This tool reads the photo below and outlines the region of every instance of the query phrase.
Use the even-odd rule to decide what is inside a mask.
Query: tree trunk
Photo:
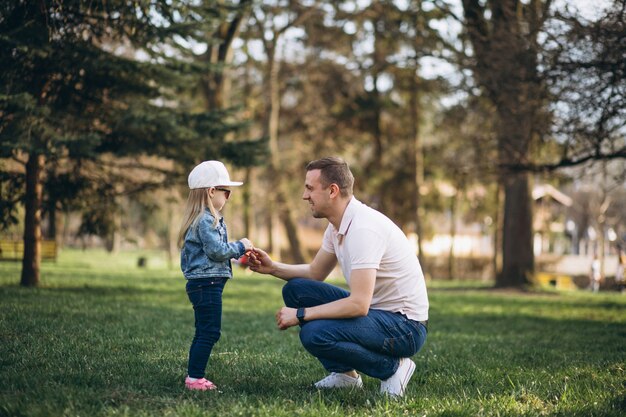
[[[47,215],[48,219],[48,229],[47,236],[43,236],[43,238],[46,238],[55,242],[58,248],[63,248],[63,235],[62,231],[64,228],[64,217],[62,213],[57,206],[57,202],[54,196],[47,195],[51,200],[48,206],[48,211]]]
[[[112,254],[116,254],[119,253],[121,246],[122,236],[120,232],[122,228],[122,222],[121,215],[117,207],[113,206],[112,211],[113,209],[113,230],[106,236],[104,236],[105,242],[105,247],[107,251]]]
[[[450,244],[448,260],[448,279],[453,281],[455,272],[454,270],[455,256],[454,252],[455,252],[456,223],[457,207],[457,200],[459,192],[458,193],[458,189],[450,198]]]
[[[228,65],[230,65],[233,57],[232,42],[238,36],[240,29],[242,23],[249,10],[250,0],[242,0],[239,5],[238,11],[233,17],[232,21],[223,21],[209,39],[207,52],[203,56],[203,60],[222,67],[217,71],[213,69],[205,76],[201,86],[207,102],[207,106],[209,110],[216,110],[226,108],[230,106],[230,93],[232,80],[228,74]]]
[[[243,205],[243,216],[244,236],[248,237],[250,240],[254,241],[254,237],[251,226],[252,222],[251,205],[251,190],[253,189],[251,181],[252,181],[252,167],[245,167],[245,173],[243,191],[242,195]]]
[[[423,270],[425,267],[425,259],[422,245],[423,241],[421,217],[421,200],[420,189],[424,182],[424,158],[420,134],[421,108],[421,79],[419,75],[420,69],[420,59],[424,53],[423,38],[419,36],[414,36],[412,47],[414,55],[410,68],[412,75],[410,78],[409,99],[412,141],[410,140],[409,150],[411,157],[411,168],[414,184],[414,192],[411,197],[411,203],[412,221],[414,225],[414,231],[417,236],[417,242],[418,260]],[[418,33],[424,29],[427,23],[422,13],[422,0],[416,0],[414,3],[419,12],[414,16],[415,32]]]
[[[545,17],[538,14],[548,9],[533,0],[528,5],[515,0],[504,0],[484,3],[478,0],[463,0],[467,31],[471,40],[476,60],[474,73],[485,94],[496,108],[495,133],[498,144],[499,179],[504,191],[502,270],[496,279],[496,287],[519,287],[530,283],[530,277],[534,272],[534,261],[532,245],[532,211],[528,174],[511,169],[517,164],[527,163],[533,132],[542,103],[542,86],[537,73],[537,35]]]
[[[178,245],[178,236],[177,229],[180,227],[181,219],[177,209],[177,202],[175,198],[167,200],[168,223],[167,232],[167,246],[168,268],[173,269],[175,259],[180,255]]]
[[[291,249],[290,254],[292,258],[291,261],[297,264],[302,264],[306,262],[301,249],[299,238],[297,234],[296,222],[294,221],[293,216],[285,197],[285,196],[281,189],[277,195],[277,201],[279,212],[279,216],[284,226]]]
[[[532,211],[529,184],[529,175],[525,173],[520,173],[509,177],[504,185],[505,192],[503,227],[502,271],[496,282],[496,287],[520,287],[531,283],[531,277],[534,272],[534,257],[532,245]]]
[[[63,212],[58,209],[55,209],[55,232],[54,239],[56,243],[58,249],[62,249],[64,246],[64,235],[63,231],[65,230],[65,216]]]
[[[30,153],[26,166],[26,183],[25,206],[24,231],[24,250],[20,285],[27,287],[34,287],[38,285],[40,281],[41,241],[41,220],[43,185],[41,179],[41,175],[44,168],[44,156],[36,153]]]
[[[298,263],[304,263],[304,257],[302,253],[301,246],[297,232],[297,228],[286,197],[285,187],[284,182],[280,179],[284,177],[278,173],[277,168],[281,163],[278,141],[279,129],[280,107],[279,72],[279,63],[275,58],[278,35],[274,35],[274,42],[272,46],[267,48],[266,52],[268,57],[268,71],[267,75],[268,83],[268,102],[269,108],[268,129],[270,154],[270,159],[269,176],[271,185],[270,189],[274,191],[274,196],[273,200],[277,206],[275,208],[278,212],[279,218],[285,228],[290,247],[290,251],[293,262]]]
[[[605,280],[605,261],[606,253],[605,248],[606,242],[605,238],[606,234],[606,226],[607,212],[611,204],[611,196],[606,186],[607,182],[607,177],[608,175],[606,161],[602,161],[602,178],[601,195],[599,210],[597,218],[598,232],[598,248],[597,253],[600,264],[600,272],[601,280]]]
[[[387,186],[386,179],[382,177],[384,171],[383,164],[384,146],[383,139],[382,116],[381,95],[376,85],[377,84],[378,74],[374,74],[373,90],[374,102],[372,110],[373,128],[373,138],[374,144],[373,161],[371,167],[372,178],[380,178],[376,191],[377,210],[383,213],[388,213],[388,210],[385,197]]]
[[[501,248],[503,225],[502,207],[501,203],[503,194],[502,184],[498,183],[496,193],[496,200],[494,218],[493,224],[494,228],[493,239],[493,256],[492,260],[493,276],[496,279],[501,274],[502,264]]]
[[[274,209],[275,205],[269,197],[266,201],[267,212],[266,213],[266,221],[267,243],[267,248],[269,252],[272,256],[276,253],[276,242],[274,238],[274,227],[275,223],[274,218]]]
[[[424,268],[424,257],[422,247],[422,232],[420,210],[421,199],[420,196],[420,188],[423,183],[424,174],[423,163],[423,152],[421,142],[419,125],[420,119],[419,92],[419,80],[416,75],[413,79],[413,90],[411,93],[410,103],[412,119],[413,124],[412,129],[413,140],[409,142],[410,144],[412,171],[414,183],[414,191],[411,196],[411,208],[413,217],[414,231],[417,236],[417,240],[418,258],[421,266]],[[415,75],[419,71],[415,68]]]
[[[45,238],[52,240],[56,240],[57,232],[58,229],[57,224],[57,215],[56,202],[53,196],[50,196],[50,200],[47,206],[48,229]]]
[[[496,287],[521,287],[531,284],[534,271],[532,203],[529,181],[530,176],[528,172],[511,170],[508,166],[527,161],[532,132],[533,112],[532,105],[521,100],[517,102],[518,92],[525,90],[524,86],[518,85],[509,89],[509,95],[503,94],[498,112],[497,135],[499,144],[500,180],[503,186],[504,196],[502,251],[502,272],[497,278]]]

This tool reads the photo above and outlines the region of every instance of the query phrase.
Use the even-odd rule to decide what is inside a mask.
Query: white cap
[[[242,182],[231,181],[227,170],[222,162],[212,160],[210,161],[205,161],[196,166],[191,172],[188,177],[188,184],[190,189],[206,188],[220,186],[239,186],[243,184]]]

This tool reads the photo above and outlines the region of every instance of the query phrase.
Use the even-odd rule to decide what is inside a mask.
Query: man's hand
[[[286,307],[282,307],[276,314],[276,321],[279,329],[284,330],[288,328],[299,324],[296,314],[297,313],[297,309]]]
[[[273,269],[273,262],[269,255],[264,251],[258,248],[254,248],[249,257],[249,266],[252,271],[264,274],[270,274]]]

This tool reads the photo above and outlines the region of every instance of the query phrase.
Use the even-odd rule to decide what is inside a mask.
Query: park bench
[[[23,257],[24,245],[22,240],[0,240],[0,261],[20,261]],[[56,261],[57,257],[58,249],[56,242],[52,240],[41,240],[41,260],[47,260]]]
[[[571,290],[578,289],[572,277],[567,275],[554,273],[544,272],[540,272],[535,274],[535,282],[541,286],[549,286],[554,287],[558,289],[565,290]]]

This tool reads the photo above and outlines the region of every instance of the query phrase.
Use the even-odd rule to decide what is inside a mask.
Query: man
[[[402,397],[416,365],[409,357],[417,353],[425,341],[427,332],[428,301],[424,277],[415,253],[403,232],[387,217],[363,204],[353,197],[354,178],[347,164],[341,158],[329,157],[308,163],[303,198],[309,202],[313,217],[329,219],[321,247],[311,264],[292,265],[275,262],[264,251],[256,249],[255,260],[251,266],[254,271],[273,275],[287,281],[283,289],[285,305],[276,315],[278,327],[282,330],[300,324],[300,340],[306,349],[319,360],[330,374],[315,384],[316,388],[362,388],[362,380],[357,371],[381,380],[381,393]],[[338,260],[350,291],[323,282],[336,265]]]

